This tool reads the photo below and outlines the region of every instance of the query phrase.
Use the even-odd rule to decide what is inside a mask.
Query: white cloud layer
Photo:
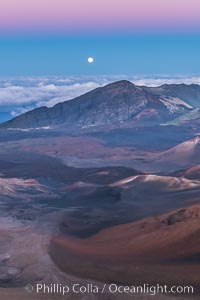
[[[121,75],[117,76],[86,76],[52,77],[31,77],[9,78],[0,78],[0,112],[9,112],[13,117],[32,109],[42,106],[51,107],[60,102],[67,101],[96,88],[107,84],[114,81],[125,79],[132,81],[135,85],[157,86],[165,84],[178,84],[182,83],[189,84],[200,84],[200,76],[183,76],[185,75],[173,76],[168,75],[162,76],[130,76]]]

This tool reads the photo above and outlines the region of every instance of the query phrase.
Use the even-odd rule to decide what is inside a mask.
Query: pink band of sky
[[[96,31],[104,32],[107,30],[129,30],[137,32],[148,30],[159,31],[159,30],[196,31],[200,31],[200,0],[7,0],[1,4],[0,13],[0,33],[19,32],[27,32],[31,31],[35,32],[42,31],[69,32],[79,32]]]

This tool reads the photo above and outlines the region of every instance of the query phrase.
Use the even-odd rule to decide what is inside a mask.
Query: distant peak
[[[135,85],[131,82],[127,80],[119,80],[121,81],[117,81],[109,84],[105,87],[116,87],[114,88],[119,87],[134,87]]]
[[[115,82],[117,84],[128,85],[132,85],[134,84],[130,81],[126,80],[122,80]]]

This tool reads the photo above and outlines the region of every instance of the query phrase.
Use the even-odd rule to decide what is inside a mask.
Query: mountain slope
[[[179,209],[166,214],[151,218],[147,218],[139,221],[106,229],[89,238],[81,240],[62,236],[54,237],[51,242],[50,253],[54,261],[62,270],[71,274],[98,280],[105,282],[113,282],[141,284],[145,282],[152,284],[162,283],[172,285],[178,285],[187,282],[198,288],[199,269],[200,237],[199,223],[200,219],[200,206],[196,205],[188,208]],[[188,281],[188,270],[190,270],[191,275]],[[196,268],[193,267],[196,263]],[[180,263],[184,261],[184,264]]]
[[[200,178],[200,164],[198,164],[190,168],[181,170],[176,170],[178,171],[173,172],[169,175],[174,176],[175,176],[187,178],[191,180],[199,180]]]
[[[192,124],[198,124],[200,121],[200,109],[198,108],[196,108],[192,110],[187,113],[182,115],[177,118],[176,118],[173,120],[168,122],[168,125],[175,125]]]
[[[151,163],[158,167],[157,169],[161,169],[163,171],[174,170],[178,169],[189,168],[200,163],[200,137],[196,135],[196,137],[191,139],[176,146],[160,153],[161,154],[154,155],[151,159]]]
[[[104,87],[96,89],[72,100],[60,103],[51,108],[43,107],[28,112],[5,123],[0,126],[2,128],[28,128],[55,127],[84,126],[118,124],[124,122],[133,122],[139,124],[157,124],[169,121],[192,110],[193,106],[185,101],[185,97],[181,98],[177,96],[177,93],[170,93],[162,87],[158,88],[152,88],[135,86],[133,83],[124,80],[110,84]],[[192,86],[187,86],[188,90],[192,89]],[[200,96],[195,96],[200,100]],[[200,86],[199,88],[199,95],[200,93]]]
[[[178,98],[185,102],[189,105],[195,108],[199,108],[200,106],[200,86],[196,84],[186,85],[188,84],[166,84],[159,87],[154,88],[150,88],[153,94],[162,95],[173,98]]]

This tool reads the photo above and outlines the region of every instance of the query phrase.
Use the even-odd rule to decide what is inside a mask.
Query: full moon
[[[93,63],[94,61],[95,60],[91,57],[88,58],[88,63]]]

